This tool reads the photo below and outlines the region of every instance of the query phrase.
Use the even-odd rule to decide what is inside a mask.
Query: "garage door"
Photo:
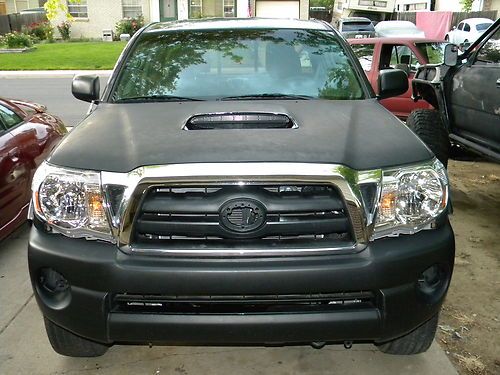
[[[277,18],[299,18],[300,14],[299,1],[278,1],[256,0],[256,17]]]

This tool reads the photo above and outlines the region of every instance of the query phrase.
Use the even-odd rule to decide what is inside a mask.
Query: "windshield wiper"
[[[228,96],[220,98],[219,100],[235,100],[258,99],[288,99],[292,100],[294,99],[305,100],[316,99],[315,97],[306,95],[299,95],[279,93],[264,93],[262,94],[252,94],[246,95]]]
[[[202,99],[187,97],[171,95],[149,95],[151,96],[146,96],[126,97],[115,100],[115,103],[140,102],[157,102],[180,101],[202,101]]]

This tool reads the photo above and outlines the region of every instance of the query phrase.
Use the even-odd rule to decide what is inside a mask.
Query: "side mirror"
[[[456,30],[457,28],[458,27],[454,26],[453,25],[452,30]]]
[[[460,46],[461,50],[463,51],[467,50],[470,47],[471,43],[469,42],[463,42],[465,43],[461,43]]]
[[[377,97],[379,99],[383,99],[398,96],[405,93],[409,89],[408,80],[408,75],[404,71],[397,69],[387,69],[385,70],[381,70],[379,74],[378,81],[379,93]]]
[[[99,77],[95,75],[80,75],[74,77],[72,83],[72,93],[74,97],[80,100],[91,102],[99,99],[100,91],[100,84]]]
[[[458,62],[458,46],[454,44],[448,44],[445,46],[444,53],[444,65],[451,67],[456,66]]]

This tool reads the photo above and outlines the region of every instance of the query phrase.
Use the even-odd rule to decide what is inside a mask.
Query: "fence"
[[[324,10],[318,10],[310,9],[309,14],[309,16],[312,20],[313,18],[316,19],[323,20],[329,23],[332,21],[332,11]]]
[[[452,22],[451,26],[457,26],[459,22],[465,19],[470,18],[488,18],[493,20],[497,20],[497,13],[496,9],[491,11],[464,12],[453,12],[452,17]],[[400,20],[409,21],[416,24],[416,12],[395,12],[392,16],[392,20]]]
[[[488,18],[492,20],[496,20],[497,18],[497,12],[496,10],[493,10],[489,11],[467,12],[454,12],[452,18],[452,26],[456,26],[463,20],[469,18]]]
[[[416,24],[416,12],[394,12],[392,15],[391,19],[394,20],[410,21],[411,22],[415,24]]]
[[[0,15],[0,36],[10,32],[16,31],[20,32],[23,26],[28,26],[34,23],[42,22],[47,20],[46,15],[42,13],[36,13],[22,14],[17,13],[13,14],[5,15]]]
[[[11,31],[10,27],[9,18],[7,15],[0,15],[0,35],[3,35],[10,32]]]

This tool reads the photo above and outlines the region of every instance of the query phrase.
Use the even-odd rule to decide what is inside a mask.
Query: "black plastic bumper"
[[[29,246],[29,268],[36,297],[43,314],[56,324],[84,337],[104,343],[135,342],[198,344],[204,343],[219,344],[297,343],[319,341],[384,341],[398,337],[414,329],[438,312],[445,295],[452,272],[454,253],[454,239],[451,226],[447,223],[437,229],[416,234],[374,241],[364,250],[355,254],[307,257],[196,259],[126,255],[110,244],[69,238],[58,235],[45,233],[32,227]],[[308,294],[371,291],[376,297],[372,307],[347,307],[334,311],[310,311],[287,313],[227,314],[138,313],[113,310],[112,299],[117,293],[151,295],[186,296],[300,295]],[[70,290],[65,298],[47,298],[39,286],[40,271],[44,268],[51,268],[62,274],[69,282]],[[436,263],[445,271],[445,286],[434,296],[423,295],[418,288],[420,273]]]

